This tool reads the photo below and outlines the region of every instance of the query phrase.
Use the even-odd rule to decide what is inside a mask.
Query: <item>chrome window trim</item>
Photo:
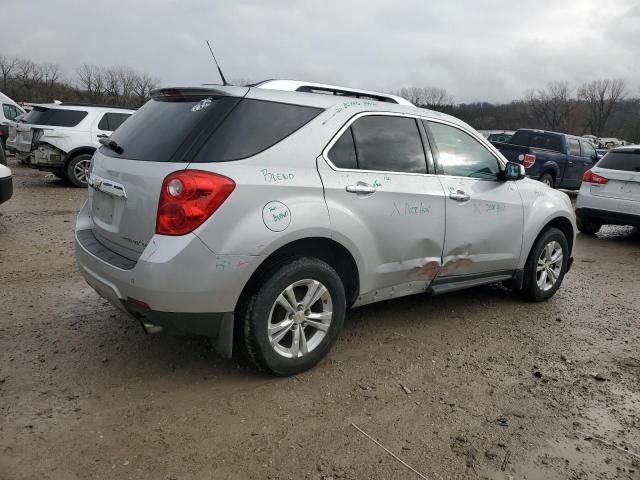
[[[436,173],[421,173],[379,170],[353,169],[348,169],[337,167],[329,158],[328,153],[344,132],[358,119],[367,116],[393,116],[409,118],[420,121],[421,117],[414,114],[395,112],[373,111],[365,111],[357,114],[352,117],[337,131],[323,150],[321,156],[327,163],[331,169],[340,172],[356,172],[380,174],[388,174],[414,176],[437,177]],[[425,151],[426,168],[429,158],[433,158],[430,148]],[[417,135],[420,135],[419,130]]]
[[[331,169],[340,172],[357,172],[381,174],[392,174],[416,176],[439,177],[459,178],[466,179],[488,181],[494,182],[499,180],[457,176],[433,173],[420,173],[376,170],[354,169],[349,169],[337,167],[330,159],[328,153],[341,136],[354,122],[363,117],[368,116],[395,116],[416,119],[414,120],[439,123],[456,128],[469,135],[481,144],[498,162],[501,167],[505,167],[506,162],[486,145],[484,137],[480,136],[465,128],[452,122],[440,119],[409,113],[377,111],[362,111],[353,116],[337,131],[323,150],[321,156],[327,163]],[[431,151],[431,146],[427,138],[428,148],[425,153],[427,164],[430,158],[435,165],[435,160]]]

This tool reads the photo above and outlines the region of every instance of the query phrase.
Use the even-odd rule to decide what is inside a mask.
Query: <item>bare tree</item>
[[[446,90],[446,89],[434,87],[410,87],[404,88],[394,93],[406,99],[415,105],[421,107],[430,107],[435,108],[453,105],[454,99]]]
[[[20,62],[19,58],[14,56],[10,57],[4,55],[0,55],[0,71],[3,77],[3,91],[7,92],[7,83],[10,75],[16,68]]]
[[[526,100],[535,123],[541,127],[549,130],[564,131],[568,125],[571,112],[571,92],[572,90],[567,82],[551,82],[545,89],[531,90],[526,93]]]
[[[53,88],[60,77],[60,69],[58,65],[53,63],[49,63],[42,66],[42,78],[45,89],[50,90]]]
[[[588,114],[588,126],[592,135],[601,136],[605,129],[607,123],[618,103],[624,99],[626,86],[624,80],[614,79],[605,79],[601,80],[595,80],[591,82],[583,84],[578,90],[578,96],[585,104]]]
[[[134,92],[137,98],[136,101],[137,105],[142,105],[146,100],[150,93],[157,85],[159,83],[157,79],[152,78],[149,74],[144,73],[139,75],[134,86]]]
[[[104,75],[102,69],[98,66],[87,64],[82,64],[76,71],[78,78],[78,82],[80,89],[84,91],[88,95],[90,102],[95,103],[101,98],[105,87]]]
[[[35,85],[41,81],[42,77],[42,70],[40,66],[34,62],[27,60],[22,60],[18,63],[17,70],[17,76],[21,82],[23,87],[29,91],[33,89]]]

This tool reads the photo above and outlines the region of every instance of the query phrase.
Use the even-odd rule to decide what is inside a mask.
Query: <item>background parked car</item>
[[[18,159],[23,163],[37,169],[51,172],[61,178],[67,179],[74,187],[87,187],[87,174],[91,157],[100,144],[100,140],[109,137],[135,110],[117,107],[71,104],[47,104],[36,106],[19,121],[11,123],[8,143],[9,147],[14,150]]]
[[[528,176],[555,188],[579,189],[583,173],[593,166],[598,158],[596,150],[590,142],[582,138],[555,132],[519,128],[508,143],[492,142],[509,161],[520,163],[524,165]]]
[[[479,130],[479,134],[480,133],[491,142],[509,143],[515,131],[495,130]]]
[[[4,203],[10,199],[13,193],[12,177],[12,173],[10,169],[4,164],[0,164],[0,204]],[[2,155],[1,151],[0,155]]]
[[[594,234],[605,224],[640,226],[640,145],[635,145],[618,148],[611,150],[591,169],[584,174],[583,181],[576,203],[577,228],[583,233]]]
[[[0,142],[6,151],[6,144],[9,133],[9,124],[19,116],[25,113],[24,109],[7,96],[0,92]]]

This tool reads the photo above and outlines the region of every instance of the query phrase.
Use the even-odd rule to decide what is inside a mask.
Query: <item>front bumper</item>
[[[8,177],[0,178],[0,204],[1,204],[7,201],[12,197],[13,191],[13,186],[12,177],[10,176]]]

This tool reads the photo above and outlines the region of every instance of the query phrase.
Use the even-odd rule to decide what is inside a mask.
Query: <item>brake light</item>
[[[537,157],[533,154],[525,154],[523,160],[523,166],[527,169],[531,167],[535,164],[536,158]]]
[[[182,170],[171,174],[164,179],[159,201],[156,228],[156,234],[177,236],[187,234],[199,226],[217,210],[233,191],[236,183],[228,177],[209,172],[197,170]]]
[[[608,183],[609,179],[606,178],[602,176],[592,172],[591,170],[588,170],[583,174],[582,181],[594,184],[597,184],[602,185]]]

